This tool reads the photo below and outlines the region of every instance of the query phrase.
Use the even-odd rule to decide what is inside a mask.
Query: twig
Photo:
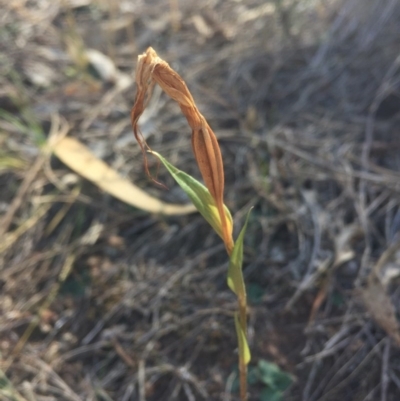
[[[375,126],[375,116],[380,104],[391,88],[389,83],[398,68],[400,64],[400,56],[398,56],[393,63],[385,75],[373,101],[370,106],[369,112],[366,123],[364,145],[363,143],[361,160],[362,164],[362,172],[367,173],[369,169],[369,159]],[[365,234],[365,249],[363,254],[359,276],[357,281],[358,286],[368,264],[371,251],[371,241],[368,224],[368,216],[366,212],[367,207],[366,202],[367,197],[366,192],[366,182],[364,178],[361,177],[359,189],[359,203],[356,205],[360,220],[362,226]]]
[[[382,364],[381,383],[381,401],[387,401],[388,388],[390,380],[389,373],[389,362],[390,356],[391,342],[391,338],[387,336],[383,352]]]
[[[325,393],[323,396],[318,399],[318,401],[324,401],[330,398],[334,394],[335,394],[354,378],[362,369],[364,367],[370,362],[370,360],[377,352],[381,347],[383,343],[383,339],[380,342],[376,344],[366,356],[360,364],[344,379],[333,388]]]
[[[19,208],[21,206],[25,196],[32,184],[37,175],[43,166],[48,157],[46,154],[41,152],[37,157],[35,161],[28,171],[15,196],[6,213],[0,222],[0,237],[7,232],[15,214]],[[57,115],[52,115],[52,124],[50,129],[49,138],[60,134],[60,130],[62,134],[66,134],[69,128],[66,126],[60,124],[60,117]]]
[[[145,395],[145,374],[146,376],[145,367],[145,361],[142,359],[139,360],[138,369],[138,379],[139,397],[139,401],[144,401],[146,400]]]
[[[319,368],[321,364],[321,360],[315,360],[313,364],[307,379],[306,385],[305,386],[303,392],[302,400],[305,401],[309,401],[310,397],[311,388],[316,376],[318,369]]]
[[[23,201],[26,194],[38,173],[42,167],[46,159],[46,158],[43,154],[39,154],[33,164],[29,169],[23,181],[19,187],[17,193],[7,211],[0,223],[0,236],[4,235],[7,232],[15,214],[21,205]]]

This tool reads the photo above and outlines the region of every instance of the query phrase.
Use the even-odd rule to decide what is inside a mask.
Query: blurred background
[[[156,186],[145,174],[142,154],[132,134],[129,114],[135,98],[134,75],[138,56],[150,45],[184,78],[200,109],[218,136],[224,158],[226,174],[226,203],[234,215],[236,236],[249,207],[253,206],[245,242],[244,271],[249,300],[249,338],[253,356],[249,376],[250,400],[335,401],[396,401],[400,395],[400,335],[397,317],[400,306],[400,208],[400,3],[396,0],[115,0],[0,0],[0,399],[21,401],[238,400],[236,337],[233,320],[236,301],[226,284],[227,260],[223,245],[203,219],[185,208],[189,201],[158,162],[150,158],[150,169],[169,190]],[[177,105],[156,89],[139,126],[150,146],[184,171],[200,178],[191,148],[190,130]],[[107,188],[92,176],[99,172],[117,175],[125,181],[122,189]],[[165,203],[176,205],[173,213],[154,213],[152,201],[159,210]],[[54,148],[55,137],[64,141]]]

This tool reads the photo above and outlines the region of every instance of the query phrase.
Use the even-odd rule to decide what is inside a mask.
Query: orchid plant
[[[137,92],[135,102],[131,112],[131,120],[134,134],[144,154],[146,172],[149,174],[146,152],[150,152],[157,157],[173,177],[180,187],[184,190],[200,213],[222,239],[229,257],[229,266],[227,276],[227,282],[230,289],[236,294],[238,301],[238,310],[235,314],[235,324],[238,341],[240,385],[240,395],[241,401],[247,401],[247,366],[250,360],[250,352],[247,340],[247,302],[246,291],[242,271],[243,249],[243,242],[249,214],[243,227],[235,242],[233,238],[233,220],[230,212],[224,203],[224,174],[223,161],[219,145],[216,136],[204,117],[198,109],[193,98],[181,76],[169,66],[169,64],[158,56],[154,49],[150,47],[146,52],[138,57],[138,63],[136,73]],[[139,119],[144,111],[152,93],[155,84],[159,85],[167,95],[177,102],[188,123],[192,130],[192,144],[193,152],[205,185],[184,172],[176,168],[159,154],[151,150],[142,136],[138,125]]]

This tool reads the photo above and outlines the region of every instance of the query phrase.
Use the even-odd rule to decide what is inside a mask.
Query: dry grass
[[[400,8],[397,0],[287,1],[215,1],[203,6],[200,2],[50,1],[1,1],[0,32],[0,214],[2,234],[0,261],[0,400],[236,400],[238,395],[229,393],[237,357],[231,353],[236,341],[232,318],[237,303],[225,285],[226,265],[223,246],[210,247],[216,239],[200,216],[165,217],[150,215],[112,198],[39,150],[60,115],[69,123],[70,135],[85,143],[99,157],[149,193],[173,204],[187,201],[166,173],[160,170],[158,180],[170,188],[169,192],[153,186],[143,171],[141,151],[132,134],[129,114],[135,95],[133,84],[120,85],[120,72],[132,77],[136,57],[150,45],[184,77],[200,109],[219,139],[226,165],[225,201],[239,222],[250,205],[256,206],[249,224],[245,255],[245,276],[252,302],[249,325],[253,358],[271,360],[297,378],[283,399],[301,401],[367,400],[396,401],[400,393],[400,364],[398,323],[400,262],[398,236],[400,221],[399,60],[398,55]],[[141,123],[142,134],[150,146],[188,173],[198,175],[191,151],[190,133],[175,104],[156,90]],[[87,49],[95,48],[113,60],[108,69],[94,59]],[[260,385],[250,387],[250,400],[259,400]]]

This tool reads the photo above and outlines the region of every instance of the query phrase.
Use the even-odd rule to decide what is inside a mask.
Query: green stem
[[[241,401],[247,401],[248,397],[247,396],[247,365],[244,359],[244,355],[239,351],[239,363],[240,385],[240,395]],[[247,306],[246,299],[238,298],[239,310],[239,321],[244,333],[246,333],[247,337]]]

